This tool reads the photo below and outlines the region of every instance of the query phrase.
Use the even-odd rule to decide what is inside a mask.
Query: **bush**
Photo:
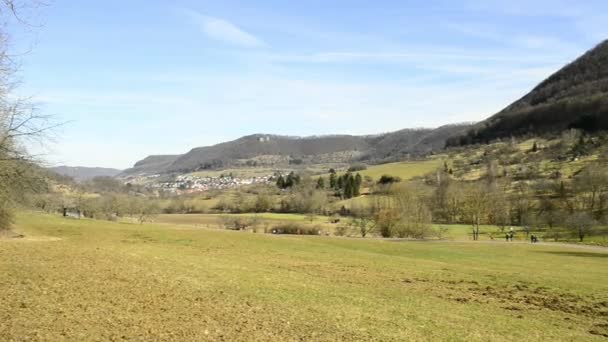
[[[348,168],[348,172],[355,172],[360,171],[367,170],[367,165],[363,164],[354,164]]]
[[[401,178],[396,176],[386,175],[382,175],[378,182],[378,184],[384,185],[396,183],[401,182]]]
[[[259,222],[256,217],[242,217],[238,216],[236,217],[226,216],[222,216],[222,223],[225,229],[230,230],[246,230],[250,228],[256,229]]]
[[[271,234],[279,234],[300,235],[321,235],[321,229],[318,227],[310,227],[295,223],[289,222],[291,223],[284,223],[277,225],[270,229]]]
[[[350,229],[351,228],[347,225],[343,224],[339,224],[335,229],[335,233],[333,233],[337,236],[346,236]]]

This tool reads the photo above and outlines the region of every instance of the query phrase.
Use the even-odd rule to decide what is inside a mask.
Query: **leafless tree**
[[[487,219],[490,211],[491,197],[487,187],[481,184],[470,184],[463,187],[464,198],[463,205],[463,215],[467,223],[471,225],[473,240],[479,240],[481,224]]]
[[[7,229],[12,221],[12,208],[27,191],[36,188],[38,177],[32,177],[36,174],[32,157],[26,149],[26,145],[34,141],[41,141],[53,127],[47,116],[38,114],[28,99],[15,98],[14,90],[17,85],[15,74],[18,68],[14,57],[8,51],[9,46],[5,27],[0,25],[0,229]],[[3,0],[0,4],[0,18],[8,20],[7,16],[23,21],[19,15],[19,9],[34,5],[34,1],[27,1],[19,2],[11,0]]]
[[[566,223],[566,227],[570,229],[572,233],[573,233],[578,237],[580,242],[583,242],[584,238],[591,233],[593,229],[598,223],[588,213],[582,212],[577,212],[567,218]]]

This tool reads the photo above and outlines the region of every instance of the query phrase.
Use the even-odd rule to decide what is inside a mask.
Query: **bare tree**
[[[463,215],[466,222],[471,225],[473,240],[479,240],[480,232],[480,225],[487,219],[490,209],[491,197],[487,188],[481,184],[470,184],[463,187],[464,198],[463,205]]]
[[[4,27],[0,27],[0,230],[9,228],[12,221],[12,209],[28,190],[34,190],[38,187],[40,178],[37,176],[32,157],[25,148],[26,144],[35,140],[40,141],[53,126],[49,124],[48,117],[37,114],[27,99],[15,99],[14,90],[17,84],[15,80],[15,73],[18,68],[14,56],[11,56],[8,50],[8,42]],[[0,17],[12,16],[22,21],[17,13],[19,9],[32,4],[28,1],[20,2],[9,0],[3,0],[0,4]]]
[[[570,229],[572,233],[573,233],[578,237],[580,242],[583,242],[584,238],[591,233],[593,229],[598,223],[587,213],[583,212],[578,212],[567,218],[566,223],[566,227]]]
[[[573,190],[574,194],[570,200],[571,202],[570,206],[573,211],[580,211],[588,213],[593,219],[600,220],[604,214],[606,204],[605,200],[608,194],[608,173],[603,165],[591,165],[574,178],[573,185]]]
[[[376,225],[374,221],[371,208],[359,205],[353,205],[351,211],[353,218],[349,221],[349,225],[360,234],[363,239],[368,235],[372,234],[376,230]]]

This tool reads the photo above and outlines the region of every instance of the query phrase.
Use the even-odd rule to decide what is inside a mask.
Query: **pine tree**
[[[295,179],[295,175],[293,171],[289,173],[285,181],[285,188],[290,188],[294,186],[296,184]]]
[[[324,189],[325,187],[325,182],[323,177],[319,177],[317,181],[317,183],[316,188],[319,189]]]
[[[345,199],[349,199],[353,197],[353,185],[352,178],[348,177],[346,177],[343,194]]]
[[[337,185],[337,181],[335,172],[331,173],[330,172],[329,180],[329,184],[330,188],[335,189]]]
[[[277,178],[276,184],[278,188],[283,189],[285,188],[285,180],[282,175],[279,175],[278,180]]]
[[[360,191],[362,183],[362,178],[360,174],[358,173],[357,173],[354,180],[354,188],[353,193],[354,197],[358,197],[360,195]]]

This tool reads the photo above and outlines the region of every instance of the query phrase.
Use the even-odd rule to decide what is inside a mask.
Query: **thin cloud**
[[[202,31],[209,38],[217,41],[241,47],[253,48],[262,47],[267,45],[263,40],[248,32],[242,29],[235,24],[227,20],[202,14],[192,10],[186,9],[180,11],[191,19]]]

